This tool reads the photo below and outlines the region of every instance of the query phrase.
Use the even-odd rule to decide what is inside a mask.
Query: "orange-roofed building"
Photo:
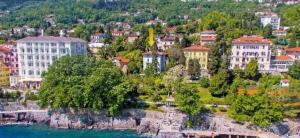
[[[121,57],[112,57],[112,60],[116,66],[120,68],[124,74],[127,74],[128,72],[128,67],[129,59]]]
[[[286,35],[286,31],[284,30],[275,30],[271,33],[275,36],[278,37],[285,37]]]
[[[217,34],[216,33],[214,30],[204,30],[206,31],[202,31],[200,34],[200,41],[201,45],[205,45],[213,43],[216,41]]]
[[[271,61],[271,65],[270,69],[274,72],[288,72],[289,66],[290,66],[294,63],[294,59],[289,56],[272,56]]]
[[[272,44],[270,40],[266,39],[263,38],[265,37],[253,35],[255,36],[244,36],[233,40],[232,43],[231,52],[230,65],[230,69],[235,69],[233,68],[238,67],[241,69],[245,69],[246,65],[252,60],[250,59],[256,59],[258,62],[258,70],[261,72],[269,72],[270,70],[271,56],[271,50]]]
[[[290,56],[291,57],[296,60],[299,60],[300,58],[300,47],[295,47],[293,48],[288,48],[284,51],[286,51],[286,55]]]
[[[126,33],[124,31],[114,30],[111,32],[112,36],[116,37],[118,36],[122,36]]]
[[[208,53],[210,49],[206,47],[197,45],[194,45],[183,49],[184,53],[184,55],[186,58],[186,65],[188,65],[188,61],[191,59],[196,59],[198,60],[201,67],[201,69],[207,70],[208,58]]]
[[[164,30],[166,30],[168,34],[174,36],[176,32],[177,28],[178,27],[168,27]]]

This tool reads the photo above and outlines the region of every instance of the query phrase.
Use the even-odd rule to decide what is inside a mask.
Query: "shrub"
[[[210,87],[209,86],[209,79],[206,77],[201,77],[199,81],[201,87],[206,88]]]

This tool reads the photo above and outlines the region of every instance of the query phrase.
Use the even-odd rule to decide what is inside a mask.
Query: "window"
[[[34,75],[34,72],[31,70],[29,70],[28,73],[30,75]]]
[[[66,52],[67,51],[63,48],[61,48],[60,51],[60,53],[65,54]]]
[[[28,55],[27,58],[28,60],[32,60],[32,56],[30,55]]]
[[[27,53],[32,53],[32,48],[27,48]]]
[[[57,49],[56,48],[52,48],[51,51],[53,53],[57,53]]]
[[[36,58],[34,59],[39,60],[39,56],[35,56]]]
[[[35,48],[35,53],[38,53],[38,48]]]
[[[33,66],[33,62],[28,62],[28,66],[31,67]]]
[[[56,43],[51,43],[51,46],[56,46]]]
[[[36,62],[36,67],[39,67],[39,62]]]

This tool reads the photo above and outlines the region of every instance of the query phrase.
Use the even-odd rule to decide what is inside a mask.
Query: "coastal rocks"
[[[140,114],[136,112],[134,114],[130,114],[132,111],[131,112],[127,111],[122,112],[122,115],[115,117],[110,117],[107,112],[107,111],[103,110],[103,111],[96,113],[98,112],[88,111],[82,111],[79,113],[75,113],[70,111],[66,111],[54,112],[51,117],[50,126],[50,127],[59,128],[69,128],[80,129],[85,128],[104,129],[128,129],[135,130],[137,127],[138,123],[137,121]],[[132,116],[135,115],[137,116]]]
[[[160,124],[158,123],[152,123],[149,119],[145,118],[147,119],[142,119],[140,124],[137,128],[137,133],[140,134],[150,133],[151,134],[158,135],[160,128]]]
[[[50,124],[49,122],[50,127],[58,128],[75,129],[117,129],[136,130],[140,134],[149,134],[155,136],[161,136],[165,138],[173,138],[174,133],[168,137],[168,133],[160,134],[160,132],[176,131],[178,132],[187,125],[185,123],[187,120],[187,116],[179,112],[177,113],[173,110],[166,112],[149,111],[145,110],[133,109],[128,109],[122,111],[119,116],[114,117],[110,117],[106,110],[99,112],[95,112],[88,110],[84,111],[76,112],[69,110],[61,110],[53,112],[50,119]]]
[[[179,132],[175,131],[164,131],[160,132],[157,136],[157,138],[184,138],[183,134]]]
[[[29,122],[36,123],[47,123],[50,119],[48,114],[46,113],[48,112],[29,112],[31,111],[25,112],[16,112],[10,111],[12,112],[6,112],[0,113],[0,121],[7,122],[15,122],[13,123],[22,122],[26,122],[31,123]]]

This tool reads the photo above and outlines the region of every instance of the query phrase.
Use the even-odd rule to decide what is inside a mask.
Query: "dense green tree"
[[[196,79],[200,77],[201,73],[201,67],[199,63],[198,59],[189,59],[188,62],[188,74],[191,75],[191,79]]]
[[[141,72],[142,70],[142,55],[143,57],[142,52],[141,50],[134,50],[132,51],[123,51],[118,53],[117,55],[122,56],[120,57],[128,58],[130,61],[128,65],[128,71],[133,74],[137,74]]]
[[[272,26],[273,25],[270,24],[266,25],[263,29],[263,36],[266,38],[271,38],[272,36],[272,29],[273,31]]]
[[[221,65],[221,49],[220,45],[211,45],[210,48],[208,60],[208,64],[207,66],[209,74],[213,76],[213,75],[217,74],[218,71]]]
[[[186,113],[191,116],[195,115],[200,112],[201,108],[200,99],[200,97],[197,92],[197,89],[188,87],[186,86],[179,86],[176,90],[175,97],[175,101],[177,104],[177,106],[178,108]],[[191,106],[192,105],[194,106]]]
[[[209,92],[214,96],[219,96],[217,97],[224,96],[228,93],[228,81],[229,75],[227,71],[226,70],[222,70],[218,72],[218,73],[213,76],[212,77],[210,81]]]
[[[167,67],[170,68],[180,64],[183,65],[185,65],[185,59],[186,61],[184,54],[182,50],[178,48],[171,48],[167,50],[168,58],[169,61]]]
[[[130,97],[135,91],[135,87],[131,84],[126,82],[126,79],[122,75],[121,71],[110,62],[101,59],[97,60],[81,56],[77,56],[73,57],[66,56],[56,61],[53,65],[49,67],[48,72],[46,72],[42,75],[43,79],[43,83],[40,89],[39,98],[39,103],[41,107],[45,107],[49,106],[53,109],[62,108],[91,108],[95,110],[100,110],[104,108],[108,109],[110,114],[114,115],[124,107],[127,100],[134,97]]]
[[[249,63],[246,65],[245,72],[246,77],[250,79],[258,79],[259,72],[258,71],[258,63],[256,59],[251,59]]]
[[[289,71],[288,74],[294,78],[296,79],[300,79],[300,61],[295,61],[294,64],[289,67]]]
[[[261,127],[268,127],[270,126],[272,122],[280,121],[283,117],[283,109],[280,103],[271,100],[266,94],[258,93],[253,95],[249,95],[245,93],[238,95],[234,102],[232,104],[229,112],[231,117],[240,122],[250,122]]]
[[[209,86],[209,82],[210,80],[206,77],[201,77],[199,80],[199,82],[200,86],[204,88],[208,88]]]
[[[190,46],[192,44],[191,40],[189,40],[185,35],[182,39],[180,44],[181,48],[184,48]]]

